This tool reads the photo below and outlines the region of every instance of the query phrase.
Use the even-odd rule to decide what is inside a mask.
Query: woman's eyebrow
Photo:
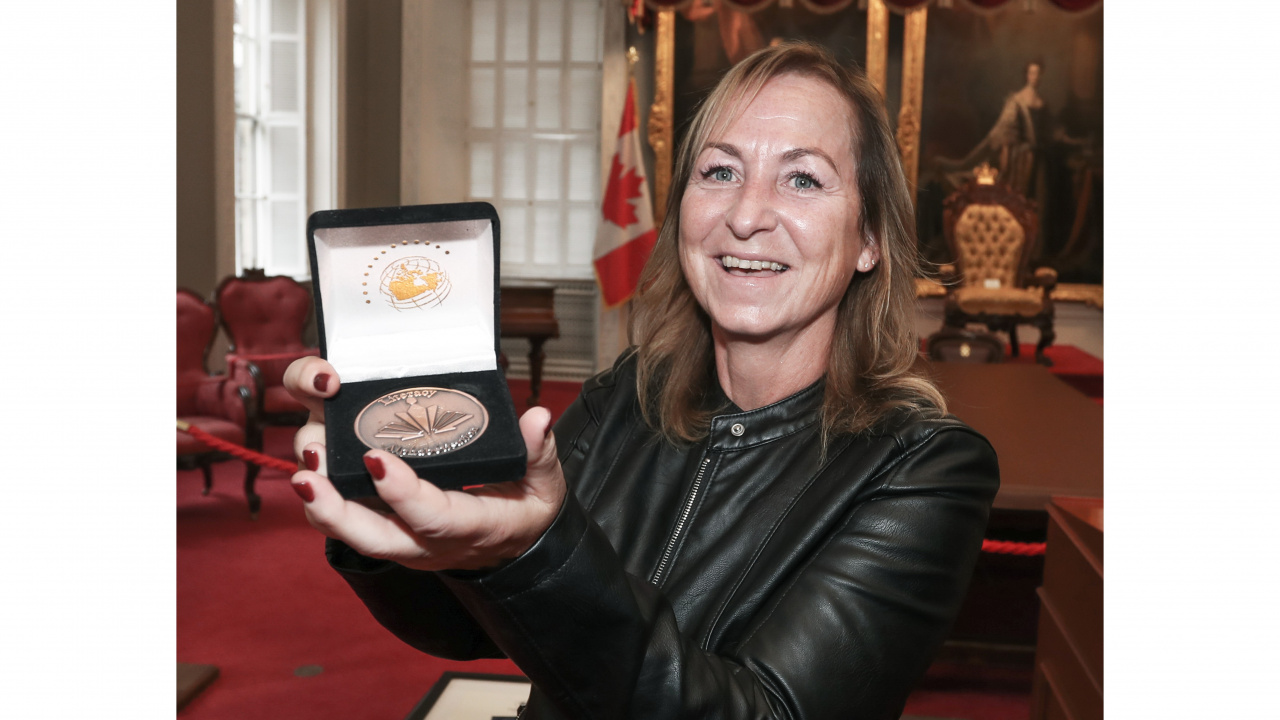
[[[795,148],[783,154],[783,161],[790,162],[806,156],[815,156],[821,158],[831,166],[831,168],[839,174],[838,167],[832,157],[820,149],[814,148]]]
[[[734,145],[720,142],[710,142],[704,147],[704,151],[710,149],[718,150],[730,156],[740,160],[742,159],[740,151]]]

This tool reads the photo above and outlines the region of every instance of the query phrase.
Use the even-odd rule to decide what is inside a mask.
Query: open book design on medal
[[[445,388],[410,388],[387,394],[373,401],[360,412],[355,421],[356,435],[365,445],[404,457],[425,457],[453,452],[474,442],[487,429],[488,413],[480,402],[469,394]]]
[[[442,409],[440,405],[432,405],[426,408],[421,405],[416,397],[410,397],[406,401],[409,405],[407,412],[397,412],[396,416],[399,420],[386,425],[374,436],[378,438],[392,438],[404,442],[421,438],[429,434],[438,434],[455,430],[461,423],[474,417],[472,414]]]

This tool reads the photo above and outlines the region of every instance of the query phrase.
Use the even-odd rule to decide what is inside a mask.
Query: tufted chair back
[[[231,338],[234,351],[249,355],[298,352],[308,348],[301,338],[310,316],[312,300],[309,291],[291,278],[285,276],[263,277],[229,277],[220,284],[216,296],[223,324]]]
[[[176,318],[177,322],[177,378],[179,389],[179,405],[183,403],[181,387],[196,384],[208,375],[205,365],[207,352],[213,337],[216,324],[215,310],[200,297],[190,290],[178,289]],[[178,414],[189,414],[183,412],[180,406]]]
[[[1019,277],[1025,264],[1026,234],[1023,227],[1008,209],[1001,205],[970,204],[964,209],[955,223],[956,258],[966,284],[984,285],[986,280],[998,280],[1000,287],[1017,287]]]
[[[206,369],[207,353],[213,339],[216,328],[216,314],[214,308],[189,289],[177,289],[177,318],[176,369],[177,393],[176,414],[180,416],[214,416],[228,418],[242,423],[245,415],[239,405],[226,395],[225,376],[211,376]]]

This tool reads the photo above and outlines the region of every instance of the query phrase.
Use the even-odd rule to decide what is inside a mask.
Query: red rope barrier
[[[298,470],[297,464],[251,450],[214,436],[199,428],[178,419],[177,424],[178,429],[189,434],[204,444],[214,449],[220,450],[240,459],[260,466],[283,471],[291,475]]]
[[[178,419],[177,424],[178,429],[188,433],[203,443],[215,449],[226,452],[242,460],[291,474],[298,469],[296,464],[251,450],[211,435],[205,431]],[[983,539],[982,552],[998,554],[1008,554],[1024,556],[1036,556],[1045,554],[1045,543],[1029,543]]]
[[[1003,541],[984,539],[982,547],[983,552],[998,554],[1008,554],[1024,556],[1044,555],[1046,544],[1042,542],[1038,543]]]

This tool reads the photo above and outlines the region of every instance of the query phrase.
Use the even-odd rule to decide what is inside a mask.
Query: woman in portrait
[[[372,449],[364,456],[379,495],[395,512],[386,515],[340,497],[324,475],[323,399],[339,391],[338,370],[316,357],[291,365],[285,383],[313,412],[294,443],[305,467],[292,478],[311,523],[329,538],[326,556],[382,625],[419,650],[450,659],[508,656],[534,685],[523,718],[896,718],[954,621],[978,555],[998,477],[995,453],[984,438],[949,415],[937,388],[913,371],[916,255],[912,205],[881,99],[862,75],[844,68],[817,46],[787,43],[755,53],[729,71],[698,111],[677,157],[667,221],[643,275],[631,329],[634,346],[585,387],[553,429],[546,409],[532,408],[520,420],[529,466],[522,481],[443,493],[390,453]]]
[[[947,175],[953,189],[962,185],[969,179],[971,168],[986,161],[999,170],[999,179],[1028,198],[1036,199],[1040,184],[1037,178],[1043,169],[1042,155],[1050,139],[1048,126],[1049,110],[1038,89],[1043,69],[1043,61],[1033,60],[1025,66],[1025,86],[1006,96],[997,120],[982,141],[964,158],[958,161],[942,158],[935,159],[938,166],[949,171]]]

